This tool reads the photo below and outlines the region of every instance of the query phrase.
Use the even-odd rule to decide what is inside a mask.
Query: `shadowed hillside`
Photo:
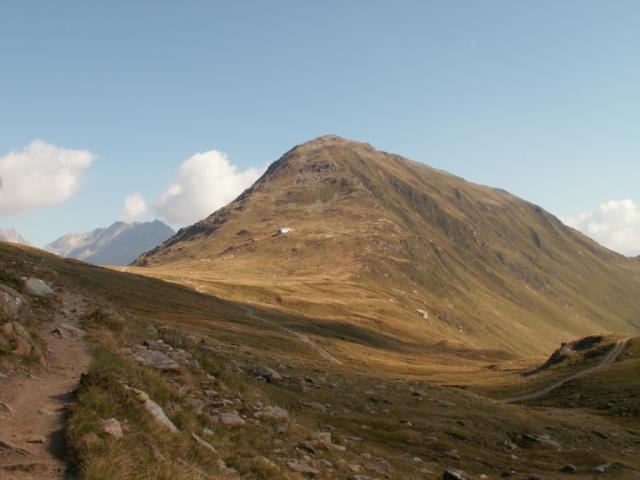
[[[640,270],[638,262],[610,251],[567,226],[541,208],[501,190],[474,184],[437,169],[334,136],[325,136],[297,146],[272,165],[256,183],[233,202],[202,221],[182,230],[157,248],[140,257],[134,264],[151,268],[140,272],[198,286],[229,298],[273,305],[284,310],[310,313],[328,320],[345,320],[349,323],[430,344],[442,341],[478,348],[501,348],[520,353],[542,353],[563,340],[594,333],[639,331],[640,306],[635,300],[640,292]]]

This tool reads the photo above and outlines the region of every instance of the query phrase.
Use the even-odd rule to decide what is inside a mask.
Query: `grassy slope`
[[[542,354],[563,340],[600,332],[638,332],[640,308],[635,299],[640,291],[640,264],[609,251],[569,228],[538,207],[499,190],[477,185],[418,163],[378,151],[367,145],[331,137],[322,138],[295,148],[271,166],[266,175],[236,201],[193,226],[183,230],[159,248],[142,257],[137,264],[152,267],[137,272],[192,285],[197,284],[224,298],[273,306],[283,312],[313,315],[330,323],[341,320],[352,325],[428,345],[444,341],[476,348],[500,348],[519,355]],[[283,225],[294,229],[287,235],[274,234]],[[415,313],[418,308],[429,311],[428,322]]]
[[[349,343],[349,352],[337,341],[325,345],[345,362],[342,366],[326,363],[313,352],[282,331],[248,318],[242,305],[198,293],[193,290],[146,277],[106,270],[74,261],[65,261],[40,251],[0,243],[0,265],[14,277],[33,273],[66,290],[80,292],[96,305],[119,313],[90,315],[85,322],[93,347],[94,362],[79,391],[77,403],[72,407],[68,438],[82,476],[91,479],[124,478],[203,478],[203,470],[220,479],[226,474],[215,464],[220,457],[244,478],[295,478],[285,466],[287,461],[304,455],[296,446],[316,431],[331,428],[335,441],[348,447],[345,452],[323,451],[308,455],[313,461],[323,459],[320,478],[347,478],[357,468],[366,473],[369,456],[390,462],[392,478],[426,478],[439,475],[446,466],[462,468],[473,474],[485,473],[495,476],[507,468],[541,474],[546,478],[561,478],[556,469],[570,461],[584,472],[596,464],[613,461],[616,478],[632,478],[640,468],[636,457],[625,449],[637,439],[637,434],[581,412],[568,417],[560,410],[534,411],[520,407],[504,406],[460,389],[442,387],[424,380],[427,372],[440,368],[438,355],[420,355],[419,350],[381,336],[368,344]],[[218,426],[192,408],[187,396],[198,395],[205,386],[223,391],[224,398],[239,399],[236,408],[250,419],[256,402],[287,407],[293,420],[287,434],[275,434],[271,425],[261,422],[237,429]],[[162,339],[193,354],[200,366],[184,368],[179,374],[160,374],[134,364],[129,355],[130,348],[152,335],[146,330],[149,324],[158,325]],[[131,396],[121,388],[121,382],[148,391],[182,431],[171,435],[155,427]],[[100,419],[113,416],[127,423],[124,440],[101,439],[91,445],[81,440],[86,433],[97,431]],[[260,364],[272,365],[289,378],[280,384],[267,384],[253,379],[249,369]],[[522,440],[522,433],[548,434],[564,446],[562,453]],[[200,433],[218,449],[219,457],[202,450],[188,437],[191,430]],[[289,324],[308,325],[313,318],[299,319],[257,309],[263,316]],[[465,359],[463,350],[456,355],[460,367],[474,372],[475,359]],[[309,408],[310,401],[325,405],[326,413]],[[506,439],[518,445],[515,455],[503,445]],[[304,391],[299,387],[304,376],[314,380]],[[454,448],[461,459],[451,459],[442,454]],[[214,436],[206,436],[203,427],[213,428]],[[276,464],[276,468],[258,457],[266,457]],[[452,353],[443,347],[442,358]]]

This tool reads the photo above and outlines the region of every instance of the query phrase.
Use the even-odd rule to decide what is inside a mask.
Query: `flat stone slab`
[[[162,352],[154,350],[138,350],[133,357],[135,360],[143,365],[164,371],[177,371],[181,368],[179,364]]]

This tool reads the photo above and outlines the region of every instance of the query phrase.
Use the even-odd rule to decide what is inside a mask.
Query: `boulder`
[[[25,282],[25,289],[29,295],[40,297],[44,297],[54,295],[54,291],[43,280],[33,277],[29,277]]]
[[[101,431],[115,439],[119,439],[123,437],[123,432],[122,427],[120,423],[117,419],[113,418],[109,418],[102,421],[100,425]]]
[[[522,435],[522,439],[529,442],[536,443],[541,445],[552,449],[559,450],[562,448],[560,444],[554,440],[552,440],[547,434],[541,435],[536,435],[526,433]]]
[[[281,380],[282,376],[276,371],[269,367],[265,366],[258,366],[253,372],[256,377],[260,377],[265,379],[270,382],[277,380]]]
[[[0,284],[0,324],[8,321],[17,322],[23,320],[26,315],[28,304],[24,296],[7,286]]]
[[[218,453],[216,449],[209,443],[204,440],[195,433],[193,431],[191,434],[192,437],[198,444],[214,454]]]
[[[136,398],[153,418],[156,423],[174,433],[178,432],[177,427],[173,423],[166,415],[162,408],[150,398],[148,394],[145,392],[129,386],[125,386],[126,389],[133,392]]]
[[[268,406],[263,409],[256,412],[255,415],[258,418],[263,418],[271,420],[280,421],[288,421],[289,416],[288,411],[282,408],[278,407]]]
[[[245,425],[245,420],[236,412],[222,412],[218,418],[220,423],[226,426],[238,426]]]
[[[315,477],[320,473],[317,469],[308,463],[304,461],[296,460],[287,462],[287,467],[293,471],[310,477]]]
[[[52,333],[57,334],[61,337],[64,338],[76,337],[80,337],[84,336],[86,332],[83,330],[70,324],[62,322],[53,329]]]
[[[443,472],[442,480],[468,480],[468,478],[465,472],[458,470],[448,469]]]
[[[180,370],[180,365],[165,354],[156,350],[138,350],[133,357],[135,360],[143,365],[163,371],[176,371]]]
[[[567,464],[560,469],[561,472],[566,473],[576,473],[577,471],[577,467],[571,464]]]
[[[597,466],[591,469],[591,472],[595,474],[605,474],[610,467],[609,463],[605,463]]]

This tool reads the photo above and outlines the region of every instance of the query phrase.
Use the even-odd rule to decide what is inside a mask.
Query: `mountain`
[[[134,223],[117,222],[107,228],[99,228],[87,233],[73,233],[62,236],[44,248],[65,257],[80,259],[90,263],[112,265],[127,265],[143,252],[161,243],[175,233],[170,227],[157,219],[152,222]]]
[[[325,319],[324,328],[340,329],[339,335],[366,337],[372,330],[397,340],[415,342],[421,345],[449,344],[475,348],[498,348],[517,354],[543,353],[574,337],[610,331],[637,332],[640,328],[640,270],[637,262],[604,248],[539,207],[505,191],[472,183],[453,175],[361,143],[327,135],[295,147],[270,166],[264,175],[237,199],[196,224],[184,229],[134,262],[149,274],[189,284],[207,285],[213,293],[237,300],[260,302],[282,310],[308,314]]]
[[[0,241],[4,241],[14,243],[29,245],[29,242],[17,232],[13,229],[9,228],[0,228]]]

